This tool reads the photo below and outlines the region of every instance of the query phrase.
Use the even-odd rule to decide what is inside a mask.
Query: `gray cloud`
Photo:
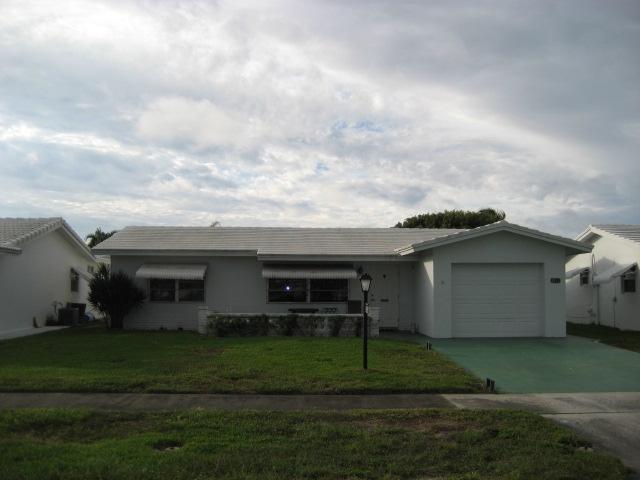
[[[99,224],[112,229],[128,224],[207,224],[217,219],[226,225],[391,225],[404,217],[427,210],[492,206],[505,210],[510,220],[573,236],[591,222],[640,222],[640,56],[640,8],[635,1],[501,2],[296,2],[285,0],[269,5],[248,1],[227,4],[188,2],[66,2],[60,5],[13,1],[3,3],[0,24],[0,161],[1,215],[64,215],[83,233]]]

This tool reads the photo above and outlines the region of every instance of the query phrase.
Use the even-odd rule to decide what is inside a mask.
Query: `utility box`
[[[58,311],[58,323],[61,325],[70,326],[74,326],[78,324],[79,320],[79,309],[75,308],[60,308]]]

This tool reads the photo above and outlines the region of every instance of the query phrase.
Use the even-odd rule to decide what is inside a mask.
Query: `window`
[[[348,280],[344,279],[268,279],[268,302],[274,302],[297,303],[324,303],[347,302],[348,298]]]
[[[93,265],[88,265],[87,268],[87,272],[91,274],[93,274],[95,272],[94,267]]]
[[[580,285],[588,285],[589,283],[589,270],[584,270],[580,272]]]
[[[171,279],[150,279],[149,283],[150,291],[150,295],[149,297],[151,301],[155,301],[174,302],[175,300],[176,285],[176,281]]]
[[[204,280],[178,280],[178,300],[181,302],[187,302],[204,301]]]
[[[268,280],[268,302],[280,302],[303,303],[307,302],[307,279],[272,279],[274,278]]]
[[[151,301],[168,302],[200,302],[204,301],[205,295],[205,284],[204,280],[185,280],[163,279],[149,279],[149,298]]]
[[[346,302],[348,299],[348,280],[344,279],[310,279],[310,302]]]
[[[71,292],[78,292],[79,290],[79,274],[74,269],[70,269],[70,288]]]
[[[622,275],[621,279],[622,283],[621,290],[622,288],[622,293],[632,293],[636,292],[636,267]]]

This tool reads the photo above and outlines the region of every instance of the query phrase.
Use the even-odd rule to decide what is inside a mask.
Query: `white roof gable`
[[[0,253],[9,253],[18,254],[22,251],[21,246],[27,242],[48,233],[58,229],[62,229],[72,243],[74,243],[90,259],[95,260],[92,253],[85,243],[77,234],[66,222],[62,217],[52,217],[50,218],[0,218]]]
[[[502,231],[505,231],[563,246],[567,249],[567,255],[590,252],[592,248],[591,245],[575,240],[532,229],[518,225],[503,220],[491,224],[429,240],[397,249],[397,252],[401,255],[408,255],[416,252],[430,249],[457,242],[467,240]]]

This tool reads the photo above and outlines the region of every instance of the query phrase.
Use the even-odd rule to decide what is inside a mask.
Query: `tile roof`
[[[594,228],[601,230],[610,234],[615,235],[634,242],[640,243],[640,225],[610,224],[599,224],[595,225],[590,225]]]
[[[63,219],[59,217],[52,217],[50,218],[0,218],[0,246],[7,248],[17,248],[19,244],[49,230],[56,228],[62,224]]]
[[[48,218],[0,218],[0,252],[19,254],[21,251],[21,246],[26,242],[51,231],[62,228],[69,238],[82,249],[83,253],[93,260],[93,256],[86,244],[66,222],[62,217],[50,217]]]
[[[133,226],[120,231],[94,248],[94,254],[116,254],[120,251],[202,251],[253,252],[259,255],[348,255],[397,256],[396,249],[407,245],[461,232],[456,229],[414,229],[392,228],[301,228],[259,227],[177,227]]]

